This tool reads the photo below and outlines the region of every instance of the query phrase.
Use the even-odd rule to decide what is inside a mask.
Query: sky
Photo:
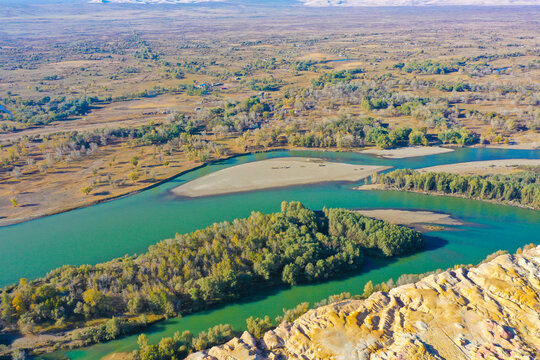
[[[540,5],[540,0],[291,0],[292,3],[300,2],[307,6],[431,6],[458,5],[470,5],[485,6],[502,5],[506,6],[515,5]],[[235,2],[232,0],[90,0],[90,2],[97,3],[109,2],[112,3],[144,3],[148,4],[157,3],[191,3],[219,1],[226,2]]]

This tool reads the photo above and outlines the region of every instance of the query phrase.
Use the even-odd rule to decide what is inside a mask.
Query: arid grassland
[[[206,162],[240,153],[280,148],[360,149],[370,145],[382,149],[412,145],[490,145],[536,147],[539,143],[540,102],[539,11],[536,7],[488,8],[377,8],[327,9],[246,5],[244,10],[225,4],[173,6],[157,5],[148,6],[103,4],[1,5],[0,59],[0,226],[97,202],[139,190]]]

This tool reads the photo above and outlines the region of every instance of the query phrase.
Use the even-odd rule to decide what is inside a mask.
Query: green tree
[[[409,144],[412,145],[427,145],[427,138],[426,138],[424,133],[420,131],[416,130],[414,131],[412,131],[409,135]]]
[[[381,149],[385,149],[389,148],[393,145],[391,140],[389,136],[386,134],[382,134],[378,136],[376,142],[376,146]]]
[[[363,293],[363,297],[366,298],[370,296],[370,295],[374,293],[374,291],[375,291],[373,282],[371,281],[372,280],[368,281],[364,287]]]
[[[14,314],[12,303],[12,300],[9,294],[5,291],[2,294],[0,311],[0,315],[2,319],[8,323],[12,322],[12,317]]]
[[[142,297],[137,295],[136,295],[132,297],[131,297],[128,302],[128,311],[133,314],[137,314],[141,312],[144,307],[144,303]]]
[[[361,105],[365,110],[370,111],[372,110],[372,106],[369,100],[370,99],[364,99],[361,104]]]
[[[296,285],[299,280],[300,273],[300,269],[297,264],[292,263],[294,264],[288,264],[284,267],[282,275],[282,281],[285,283],[292,285]]]
[[[272,320],[268,315],[263,318],[259,318],[249,317],[246,321],[247,328],[248,332],[257,338],[262,338],[265,332],[273,328],[275,325]]]
[[[89,317],[101,314],[106,311],[107,299],[105,295],[100,291],[94,288],[90,288],[83,292],[83,299],[85,303],[84,310],[85,316]]]
[[[137,167],[137,166],[139,162],[139,157],[137,156],[133,156],[130,161],[130,163],[134,166],[132,167]]]
[[[105,327],[106,332],[106,336],[108,340],[116,339],[121,333],[121,327],[122,325],[119,319],[115,317],[112,317],[111,319],[106,322]]]

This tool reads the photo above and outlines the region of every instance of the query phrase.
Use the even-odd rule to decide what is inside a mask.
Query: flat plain
[[[281,148],[319,148],[354,152],[367,147],[379,147],[375,152],[397,146],[482,144],[488,146],[535,148],[539,142],[538,78],[540,73],[537,50],[538,10],[534,7],[510,7],[505,12],[483,7],[413,8],[322,8],[246,3],[244,8],[225,3],[204,3],[186,6],[70,3],[10,3],[1,5],[0,96],[4,112],[0,111],[0,225],[6,225],[99,202],[138,191],[204,163],[237,154]],[[397,130],[401,127],[412,129],[412,133]]]

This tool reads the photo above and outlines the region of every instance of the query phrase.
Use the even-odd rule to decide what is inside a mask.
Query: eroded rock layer
[[[536,359],[540,358],[540,246],[516,255],[502,255],[487,263],[468,269],[462,268],[427,277],[415,284],[406,285],[393,289],[388,293],[378,292],[366,299],[344,301],[312,310],[292,323],[285,322],[258,341],[247,332],[223,345],[193,354],[188,359],[320,359]]]

